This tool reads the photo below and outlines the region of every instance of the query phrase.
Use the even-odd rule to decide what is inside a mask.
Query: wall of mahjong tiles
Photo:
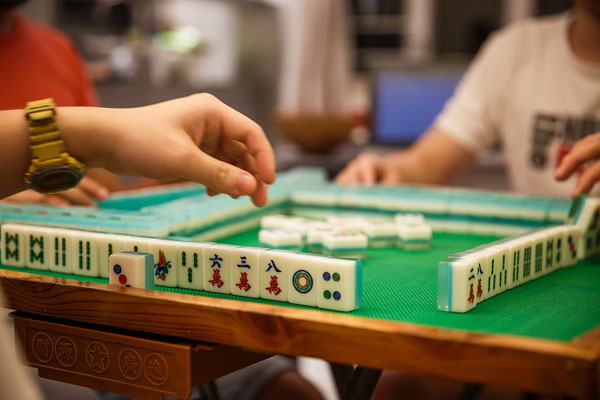
[[[361,308],[347,314],[372,318],[500,334],[509,334],[568,341],[600,324],[600,257],[580,261],[575,268],[562,269],[486,300],[468,313],[462,314],[437,311],[437,263],[449,255],[497,240],[499,237],[443,233],[436,233],[433,237],[431,250],[411,252],[393,248],[383,249],[369,249],[367,258],[363,263],[363,300]],[[177,288],[157,287],[158,290],[281,305],[287,307],[308,308],[294,304]],[[257,228],[222,239],[217,242],[247,246],[259,246]],[[74,276],[46,271],[35,271],[47,275],[73,279]],[[108,279],[79,277],[77,279],[107,283]]]

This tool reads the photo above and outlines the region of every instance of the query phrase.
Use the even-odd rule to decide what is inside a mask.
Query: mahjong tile
[[[564,259],[565,245],[567,238],[567,233],[566,229],[562,226],[558,226],[553,229],[556,234],[555,239],[554,264],[556,269],[562,268],[564,265]]]
[[[477,305],[476,291],[477,289],[476,282],[477,260],[467,255],[463,257],[455,259],[451,258],[441,261],[438,266],[438,309],[443,311],[458,312],[466,312],[472,309]]]
[[[296,253],[282,250],[269,250],[260,254],[259,259],[259,296],[262,298],[280,301],[288,301],[288,283],[289,271],[291,270],[292,258]]]
[[[125,236],[125,238],[123,241],[123,251],[141,252],[150,253],[150,242],[155,239],[133,236]]]
[[[314,277],[316,280],[316,285],[317,307],[322,308],[343,311],[351,311],[360,307],[362,296],[362,262],[358,260],[337,259],[323,257],[318,260],[321,267],[319,272],[319,276]]]
[[[299,250],[302,248],[303,242],[303,238],[301,233],[282,229],[261,229],[259,232],[259,242],[266,247],[278,249]]]
[[[523,243],[518,239],[513,239],[503,243],[504,245],[509,247],[508,256],[508,288],[513,288],[520,285],[522,282],[522,271],[523,249]]]
[[[209,243],[196,242],[178,242],[176,246],[178,271],[177,272],[177,286],[183,288],[200,290],[204,290],[203,273],[203,263],[204,257],[203,252],[205,247],[207,247]]]
[[[288,275],[288,301],[291,303],[312,306],[317,306],[317,297],[318,293],[317,286],[317,280],[322,275],[323,269],[327,267],[330,258],[322,256],[306,254],[296,254],[292,259],[290,266],[291,268]]]
[[[59,272],[71,274],[73,271],[73,231],[65,229],[60,229],[51,229],[49,235],[50,246],[49,247],[49,270]]]
[[[73,231],[73,249],[72,253],[73,269],[73,273],[77,275],[97,277],[99,275],[98,254],[98,248],[97,243],[99,235],[100,234],[82,231]]]
[[[535,233],[531,235],[533,240],[532,251],[532,263],[531,267],[532,273],[532,279],[536,279],[545,274],[546,268],[546,259],[545,255],[546,251],[546,240],[545,235],[539,232],[535,232]]]
[[[102,234],[98,239],[98,255],[99,275],[102,277],[109,277],[109,257],[113,254],[121,252],[123,249],[123,242],[126,237],[121,235],[107,234]]]
[[[7,224],[1,226],[2,242],[1,259],[4,266],[25,268],[25,248],[26,234],[27,234],[25,226],[16,224]]]
[[[109,284],[127,287],[133,287],[154,290],[154,258],[151,253],[127,252],[113,253],[109,258]]]
[[[490,268],[490,274],[491,278],[490,282],[493,295],[496,295],[505,291],[509,288],[509,264],[510,266],[509,257],[509,252],[510,248],[504,244],[498,244],[488,248],[497,251],[497,255],[494,259],[494,274],[491,274],[492,265]]]
[[[555,271],[557,268],[555,264],[555,254],[557,233],[554,228],[548,228],[539,232],[544,235],[546,243],[546,247],[545,248],[546,252],[544,257],[546,262],[545,267],[544,274],[546,274]]]
[[[533,270],[534,266],[534,235],[526,235],[520,239],[523,246],[522,251],[522,261],[521,276],[521,284],[529,281],[533,278],[534,272]]]
[[[249,247],[238,247],[230,250],[231,262],[231,273],[230,288],[232,294],[242,296],[259,298],[259,269],[260,255],[264,252],[269,250]]]
[[[31,226],[27,228],[25,236],[25,266],[32,269],[45,270],[49,270],[49,263],[48,258],[50,249],[49,238],[49,230],[46,228],[35,226]]]
[[[467,257],[474,259],[476,263],[475,276],[475,294],[476,302],[479,303],[485,299],[484,294],[486,290],[485,283],[487,283],[485,280],[487,276],[487,261],[490,252],[485,248],[478,251],[470,253]]]
[[[177,242],[166,240],[152,240],[150,243],[150,252],[154,258],[154,284],[160,286],[177,287],[178,280],[177,275],[178,271],[177,262],[177,254],[176,250]]]
[[[225,293],[231,293],[231,250],[237,246],[226,245],[222,244],[211,244],[204,248],[203,255],[203,282],[204,290],[212,292]]]
[[[563,253],[563,267],[568,267],[576,265],[578,258],[577,250],[581,235],[581,232],[579,228],[573,225],[565,225],[563,229],[565,230],[565,239]]]

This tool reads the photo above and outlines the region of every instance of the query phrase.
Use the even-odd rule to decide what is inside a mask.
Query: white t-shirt
[[[463,146],[476,153],[481,153],[486,147],[499,140],[503,146],[509,175],[515,191],[530,194],[568,196],[575,186],[576,176],[563,183],[554,180],[554,171],[561,154],[565,154],[576,141],[589,134],[600,131],[600,67],[582,62],[573,52],[567,37],[572,15],[562,14],[557,16],[520,21],[494,34],[486,43],[466,72],[455,93],[436,120],[435,124]]]

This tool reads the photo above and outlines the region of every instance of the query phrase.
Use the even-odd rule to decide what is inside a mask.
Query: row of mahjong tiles
[[[45,270],[89,277],[108,277],[111,284],[151,289],[157,285],[267,299],[341,311],[350,311],[360,307],[362,291],[362,263],[357,260],[343,259],[286,251],[212,243],[168,240],[14,224],[3,224],[2,229],[2,264],[6,266],[22,267],[38,271]]]
[[[438,263],[449,255],[496,241],[502,237],[464,234],[434,233],[431,250],[418,252],[403,252],[390,248],[368,248],[368,257],[363,263],[363,296],[361,308],[346,314],[354,316],[440,327],[498,334],[507,334],[568,341],[600,324],[600,270],[598,257],[580,260],[576,268],[565,268],[489,299],[467,313],[451,313],[437,311],[437,279]],[[155,290],[223,299],[239,300],[295,308],[310,308],[305,306],[257,298],[243,298],[227,294],[158,286]],[[219,241],[224,244],[253,247],[258,245],[258,229],[251,229],[243,232],[231,235]],[[49,271],[35,271],[35,273],[66,279],[76,279],[90,282],[107,283],[107,278],[77,276]],[[18,268],[3,266],[4,269],[24,271]]]
[[[171,192],[159,191],[139,198],[119,195],[99,204],[100,210],[85,208],[63,208],[35,205],[0,205],[3,222],[33,223],[107,232],[157,236],[176,235],[191,235],[200,239],[212,240],[213,235],[201,236],[206,232],[220,229],[233,222],[253,221],[263,215],[289,211],[300,214],[342,212],[360,212],[378,215],[392,215],[397,212],[422,211],[435,230],[444,231],[486,234],[508,235],[553,223],[562,223],[566,218],[571,203],[569,199],[540,198],[496,193],[428,188],[400,187],[377,187],[366,189],[350,189],[322,182],[302,184],[289,184],[282,173],[281,183],[276,183],[270,192],[269,204],[263,209],[255,209],[247,198],[233,199],[225,197],[211,198],[206,196],[203,189],[195,187],[174,188]],[[328,196],[334,199],[334,205],[321,201]]]

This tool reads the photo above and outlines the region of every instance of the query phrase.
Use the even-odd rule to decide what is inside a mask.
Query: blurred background
[[[301,164],[326,166],[331,177],[362,150],[382,152],[408,145],[424,132],[450,95],[468,63],[491,32],[517,19],[560,12],[572,6],[569,0],[161,0],[30,0],[20,10],[29,18],[57,28],[67,34],[82,54],[103,106],[112,107],[139,106],[203,91],[210,92],[262,125],[275,147],[279,171]],[[508,188],[500,148],[480,156],[480,163],[454,183],[502,190]]]

